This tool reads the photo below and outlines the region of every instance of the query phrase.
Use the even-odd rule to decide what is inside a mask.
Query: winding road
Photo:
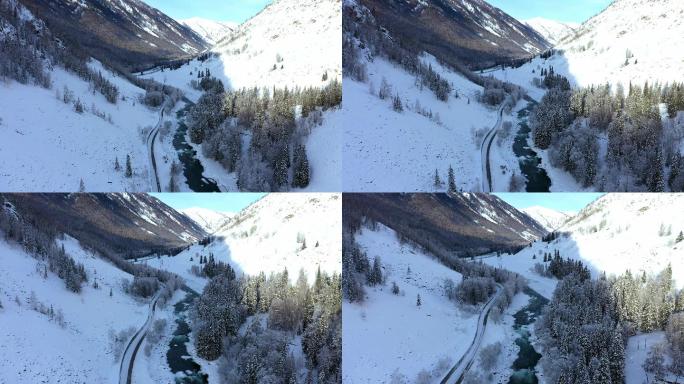
[[[496,123],[486,135],[481,145],[482,171],[482,187],[483,192],[492,192],[492,175],[490,163],[490,152],[493,141],[502,123],[503,109],[503,104],[499,109]]]
[[[153,298],[150,304],[150,309],[147,320],[140,329],[136,332],[127,345],[122,357],[120,369],[119,384],[131,384],[132,382],[133,369],[137,353],[147,333],[153,322],[158,300],[163,290],[160,288]]]
[[[151,130],[147,136],[146,142],[149,154],[150,163],[154,178],[152,184],[156,186],[156,192],[162,192],[161,185],[159,180],[154,151],[154,147],[157,135],[158,137],[159,130],[163,121],[164,113],[164,108],[162,104],[162,106],[158,122],[156,126]]]
[[[464,377],[474,362],[480,347],[485,332],[489,314],[495,303],[497,298],[503,293],[503,287],[499,284],[497,284],[497,291],[484,306],[478,318],[478,323],[476,333],[472,342],[465,354],[457,362],[440,382],[442,384],[460,384],[463,380]]]

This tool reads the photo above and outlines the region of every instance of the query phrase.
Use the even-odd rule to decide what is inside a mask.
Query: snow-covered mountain
[[[199,207],[194,207],[182,210],[182,213],[203,227],[207,232],[212,233],[232,219],[235,214],[231,212],[221,212]]]
[[[681,58],[681,53],[684,48],[684,40],[671,37],[684,35],[684,25],[681,21],[681,16],[684,12],[684,2],[677,0],[617,0],[596,16],[592,18],[579,27],[574,38],[563,41],[558,47],[566,52],[563,57],[557,58],[559,62],[553,68],[566,68],[572,78],[580,85],[602,84],[609,80],[613,84],[619,81],[623,84],[661,81],[661,83],[681,79],[684,74],[684,62]]]
[[[4,80],[0,86],[0,105],[7,106],[0,114],[4,145],[0,146],[0,190],[5,192],[40,191],[60,192],[89,191],[150,191],[155,189],[145,134],[161,123],[160,111],[143,104],[146,92],[139,81],[131,82],[125,66],[143,66],[188,55],[201,49],[205,43],[191,31],[137,1],[105,2],[92,1],[72,2],[6,0],[0,8],[0,44],[4,50],[0,63]],[[168,168],[176,151],[170,147],[168,155],[157,145],[157,164],[160,171]],[[130,173],[124,172],[130,157]],[[126,7],[129,3],[136,6],[129,11]],[[168,177],[168,171],[159,177]]]
[[[562,22],[558,21],[537,17],[522,21],[527,25],[535,30],[549,42],[554,45],[563,40],[566,36],[570,36],[575,33],[576,29],[581,25],[578,23]]]
[[[212,50],[216,55],[210,57],[205,61],[194,60],[176,70],[152,73],[144,77],[151,77],[160,82],[164,81],[186,91],[190,96],[197,92],[190,87],[190,80],[197,80],[197,70],[209,70],[212,76],[222,80],[226,87],[234,89],[257,87],[290,87],[323,86],[333,79],[341,79],[341,0],[280,0],[272,3],[255,16],[240,25],[230,34],[219,40]]]
[[[126,67],[145,67],[164,61],[190,57],[206,49],[207,45],[201,37],[188,27],[179,23],[163,13],[140,0],[80,0],[76,1],[50,0],[18,0],[23,4],[37,17],[45,21],[48,27],[70,44],[82,46],[88,54],[104,62],[113,62]]]
[[[403,3],[346,1],[344,5],[345,75],[342,108],[343,120],[359,124],[344,124],[343,155],[345,171],[342,175],[344,190],[351,192],[387,192],[446,191],[446,184],[435,182],[435,172],[445,182],[450,166],[454,170],[457,189],[465,191],[483,191],[484,178],[481,145],[487,132],[497,125],[499,115],[495,107],[481,102],[485,80],[464,67],[462,63],[467,57],[460,54],[457,48],[444,52],[429,43],[413,40],[445,30],[440,25],[418,18],[415,22],[425,34],[410,34],[416,27],[405,29],[398,20],[414,22]],[[512,135],[505,141],[502,136],[492,147],[491,166],[502,171],[493,173],[492,190],[507,191],[514,173],[520,174],[518,159],[511,153]],[[460,39],[469,39],[469,33],[449,24],[456,21],[449,18],[446,25],[458,36],[446,38],[438,47],[458,47]],[[482,37],[470,52],[473,56],[469,60],[480,63],[489,48],[479,46]],[[438,81],[449,85],[450,90],[439,97],[431,88]],[[431,4],[423,13],[445,16]],[[423,66],[423,81],[416,81],[415,68]],[[396,16],[396,26],[381,18],[388,18]],[[511,116],[502,115],[501,122],[514,120]],[[395,97],[400,102],[400,108],[395,107]]]
[[[433,255],[401,242],[398,234],[384,225],[378,225],[377,231],[364,228],[355,234],[355,238],[361,250],[367,254],[371,261],[377,257],[381,259],[385,278],[388,282],[383,286],[365,289],[367,296],[363,303],[353,303],[343,300],[343,383],[387,383],[400,374],[413,378],[423,369],[434,373],[429,383],[437,382],[457,357],[465,352],[474,333],[477,317],[472,311],[464,311],[445,296],[443,286],[446,278],[457,284],[464,280],[462,275],[436,260]],[[391,294],[390,288],[394,282],[401,289],[398,295]],[[419,294],[422,306],[416,307],[416,301]],[[368,348],[373,345],[382,346],[381,348]]]
[[[133,278],[105,260],[82,248],[77,240],[67,237],[62,243],[67,253],[78,263],[82,263],[91,281],[82,286],[80,294],[76,294],[65,288],[64,281],[53,272],[43,273],[46,263],[31,256],[19,245],[7,243],[4,238],[0,240],[0,323],[0,363],[3,367],[0,379],[2,383],[35,382],[118,382],[120,361],[114,348],[110,347],[110,333],[118,333],[128,328],[135,329],[145,322],[148,314],[148,304],[124,292],[122,281]],[[51,308],[55,315],[40,312]],[[97,287],[92,286],[97,280]]]
[[[238,27],[237,23],[225,21],[218,21],[197,17],[193,17],[186,19],[180,20],[181,23],[189,27],[203,38],[208,44],[212,45],[216,44],[219,40],[228,36]]]
[[[684,240],[678,241],[679,235],[684,229],[684,218],[671,213],[684,211],[684,198],[679,194],[625,194],[616,193],[605,195],[590,204],[569,220],[557,230],[562,236],[550,242],[539,241],[515,255],[485,259],[486,263],[520,273],[528,278],[531,287],[547,297],[551,296],[557,280],[543,277],[533,271],[533,266],[540,261],[544,253],[551,254],[557,249],[564,258],[580,259],[586,264],[594,276],[599,276],[603,271],[608,275],[620,275],[629,269],[633,275],[639,275],[643,272],[657,274],[671,264],[674,278],[678,288],[684,287]]]
[[[381,194],[344,194],[344,221],[349,224],[369,219],[379,222],[415,242],[435,251],[444,251],[451,255],[466,256],[477,255],[495,251],[506,251],[529,244],[548,232],[537,222],[494,195],[465,193],[452,195],[443,194]]]
[[[567,213],[540,206],[533,206],[520,210],[541,224],[544,228],[550,232],[557,229],[569,219],[573,216]]]
[[[348,0],[349,4],[358,4],[373,10],[373,14],[379,25],[396,38],[406,42],[408,46],[427,52],[452,65],[459,62],[480,68],[490,67],[498,63],[531,56],[548,48],[548,43],[536,31],[483,0],[412,0],[397,2],[390,2],[383,0]],[[345,17],[353,15],[347,13]]]
[[[26,217],[38,218],[53,226],[58,230],[77,239],[82,243],[105,254],[114,254],[128,258],[156,251],[167,251],[186,246],[204,238],[207,234],[204,229],[184,215],[180,213],[148,194],[56,194],[52,193],[38,194],[4,194],[0,197],[10,202]]]
[[[319,267],[322,271],[341,273],[341,224],[342,198],[340,194],[323,194],[291,193],[289,194],[269,194],[238,213],[233,218],[215,232],[216,236],[222,237],[231,263],[237,271],[252,275],[260,273],[280,272],[287,267],[291,279],[295,281],[301,268],[306,272],[311,281]]]
[[[533,77],[543,68],[553,67],[555,72],[567,77],[572,86],[585,86],[621,83],[626,89],[630,83],[643,85],[647,80],[649,84],[657,82],[662,84],[675,81],[684,77],[684,62],[680,53],[684,48],[684,40],[670,38],[684,34],[684,25],[679,21],[684,11],[684,2],[677,0],[616,0],[604,10],[578,27],[573,34],[569,35],[556,45],[559,52],[547,59],[536,58],[531,62],[520,67],[492,73],[496,77],[510,81],[529,89],[534,89],[530,85]]]

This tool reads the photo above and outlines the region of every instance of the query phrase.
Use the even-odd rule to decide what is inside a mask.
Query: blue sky
[[[613,0],[486,0],[491,4],[499,8],[519,20],[523,20],[537,17],[541,17],[553,20],[568,22],[575,22],[580,23],[599,13],[610,4]]]
[[[516,208],[520,209],[535,206],[540,206],[560,211],[566,211],[577,212],[604,194],[599,193],[494,193],[499,197]]]
[[[177,210],[181,210],[193,207],[199,207],[217,211],[230,212],[237,212],[266,195],[262,193],[222,193],[218,194],[206,193],[151,193],[151,195]]]
[[[263,9],[267,5],[273,1],[271,0],[167,0],[143,0],[150,5],[160,10],[166,14],[177,20],[198,17],[218,21],[228,21],[241,23],[249,19]]]

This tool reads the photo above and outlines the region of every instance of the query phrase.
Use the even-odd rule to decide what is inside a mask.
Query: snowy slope
[[[328,82],[321,79],[327,71],[329,79],[341,79],[341,0],[277,0],[251,19],[242,24],[231,34],[218,42],[212,51],[219,55],[204,62],[194,60],[174,71],[155,72],[142,76],[153,78],[157,81],[170,84],[193,93],[189,85],[190,81],[197,78],[196,74],[198,70],[210,69],[211,75],[222,80],[227,88],[238,89],[245,87],[288,87],[323,86]]]
[[[290,193],[286,194],[270,194],[236,214],[230,222],[218,229],[215,235],[223,237],[225,248],[224,254],[229,255],[230,262],[237,271],[252,275],[263,272],[280,272],[286,267],[292,280],[296,280],[299,270],[303,269],[308,275],[309,279],[313,279],[318,268],[329,273],[341,271],[341,219],[342,199],[340,194],[323,194]],[[304,237],[306,244],[305,250],[297,240],[300,234]]]
[[[563,22],[537,17],[522,21],[527,25],[532,28],[545,38],[549,42],[555,45],[566,37],[573,34],[580,24],[576,23]]]
[[[90,85],[73,74],[57,67],[52,71],[53,89],[44,89],[36,86],[20,84],[12,81],[0,83],[0,105],[7,106],[0,111],[3,144],[0,148],[0,189],[7,192],[20,191],[72,192],[79,190],[79,182],[83,178],[86,191],[151,191],[147,151],[139,128],[156,125],[159,113],[139,103],[138,98],[144,91],[102,67],[98,62],[93,61],[90,66],[99,71],[118,87],[122,98],[115,104],[108,103],[101,94],[90,91]],[[64,103],[56,97],[57,92],[62,96],[66,87],[78,97],[86,109],[83,114],[75,113],[73,105]],[[124,174],[126,155],[130,155],[133,169],[133,178],[126,178]],[[111,122],[94,115],[94,109],[111,117]],[[114,171],[115,158],[122,167],[120,171]]]
[[[235,214],[231,212],[220,212],[198,207],[187,208],[181,211],[184,214],[204,228],[209,234],[214,232],[232,218]]]
[[[684,13],[684,2],[677,0],[616,0],[601,13],[582,24],[576,31],[575,35],[560,42],[556,48],[563,51],[546,60],[537,58],[519,68],[493,72],[496,77],[505,79],[531,89],[532,70],[539,74],[539,69],[553,67],[555,72],[566,76],[573,85],[584,86],[604,84],[608,81],[612,84],[622,83],[626,88],[629,83],[639,84],[659,82],[664,83],[679,80],[684,74],[684,64],[681,53],[684,48],[684,40],[671,38],[684,34],[684,25],[679,21]]]
[[[620,275],[628,269],[634,274],[647,273],[659,273],[671,262],[675,283],[680,288],[684,287],[684,242],[676,243],[676,238],[680,231],[684,231],[684,219],[670,213],[684,211],[684,197],[680,194],[607,194],[585,208],[563,225],[558,231],[569,234],[549,243],[539,241],[515,255],[483,258],[486,263],[520,273],[530,280],[530,287],[549,298],[555,286],[555,280],[542,277],[532,271],[532,267],[543,259],[543,254],[559,250],[562,257],[580,259],[585,262],[595,276],[605,271],[607,275]]]
[[[137,327],[144,322],[148,312],[147,304],[134,299],[122,291],[121,281],[130,276],[81,248],[76,240],[68,238],[64,242],[66,251],[72,255],[76,261],[84,264],[90,279],[90,284],[84,284],[81,294],[75,294],[64,288],[64,282],[51,272],[45,280],[36,267],[37,261],[15,246],[0,240],[0,298],[4,308],[0,310],[0,365],[4,368],[0,374],[0,383],[41,382],[46,383],[83,382],[118,383],[119,363],[110,347],[108,335],[111,329],[117,332],[130,327]],[[27,301],[32,291],[42,304],[63,310],[66,325],[63,329],[46,316],[31,309]],[[91,282],[96,278],[100,289],[94,289]],[[21,305],[15,304],[15,297],[19,298]]]
[[[464,312],[444,296],[442,286],[444,279],[449,278],[457,284],[463,279],[460,274],[448,268],[432,257],[405,244],[401,245],[395,232],[381,224],[376,232],[365,229],[354,238],[372,261],[376,256],[381,258],[387,283],[375,288],[366,288],[367,298],[362,304],[343,302],[343,383],[370,383],[391,382],[391,376],[395,371],[395,377],[402,375],[412,383],[420,371],[425,369],[429,372],[437,368],[433,379],[441,376],[466,350],[475,332],[478,314]],[[402,292],[398,295],[392,295],[391,282],[396,282]],[[422,306],[416,307],[417,295],[421,297]]]
[[[476,96],[483,88],[439,64],[433,56],[423,56],[423,60],[432,64],[433,68],[449,81],[459,94],[459,98],[452,97],[446,102],[441,101],[429,90],[416,85],[415,76],[379,57],[367,62],[369,82],[373,84],[376,93],[371,95],[369,85],[346,77],[343,83],[344,96],[340,113],[345,121],[356,121],[360,124],[344,124],[344,146],[342,153],[345,170],[343,177],[343,190],[353,192],[377,192],[394,191],[401,192],[434,191],[434,173],[437,168],[442,181],[446,182],[447,171],[450,165],[454,168],[458,188],[467,191],[479,191],[482,187],[482,170],[480,151],[481,138],[476,140],[473,135],[474,130],[488,131],[497,121],[497,111],[476,102]],[[393,95],[398,93],[406,109],[400,113],[393,111],[391,100],[381,100],[376,95],[384,77],[391,86]],[[417,112],[415,106],[417,100],[422,108],[440,116],[441,124]]]
[[[178,20],[183,24],[189,27],[211,45],[215,44],[221,39],[228,36],[237,28],[238,24],[233,22],[223,21],[218,21],[197,17],[187,18],[189,19]]]
[[[553,231],[557,229],[571,217],[569,214],[544,207],[540,206],[535,206],[521,209],[520,210],[541,224],[549,231]]]
[[[578,255],[597,271],[605,271],[609,274],[621,274],[628,268],[634,273],[645,271],[649,273],[657,273],[666,267],[668,263],[672,263],[674,278],[678,287],[684,287],[684,260],[681,256],[684,252],[684,242],[674,243],[680,231],[684,231],[684,218],[671,213],[684,211],[684,196],[680,194],[608,194],[586,207],[559,229],[573,234],[566,242],[571,243],[576,247]]]
[[[681,56],[684,40],[671,37],[684,35],[684,26],[681,22],[681,17],[684,12],[684,2],[677,0],[617,0],[601,13],[583,24],[577,31],[577,37],[563,42],[558,47],[566,51],[566,59],[569,63],[569,72],[582,85],[621,81],[623,84],[661,81],[666,82],[681,78],[684,73],[684,63]],[[626,66],[628,49],[633,55]]]

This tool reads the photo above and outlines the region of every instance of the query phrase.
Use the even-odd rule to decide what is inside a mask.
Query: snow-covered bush
[[[121,331],[117,332],[111,328],[109,332],[110,345],[113,355],[115,362],[121,359],[124,349],[126,344],[135,333],[136,331],[134,327],[130,327]]]
[[[166,319],[157,319],[150,328],[147,333],[145,337],[146,343],[144,350],[145,355],[149,357],[151,355],[151,351],[154,346],[159,343],[163,335],[167,325]]]

